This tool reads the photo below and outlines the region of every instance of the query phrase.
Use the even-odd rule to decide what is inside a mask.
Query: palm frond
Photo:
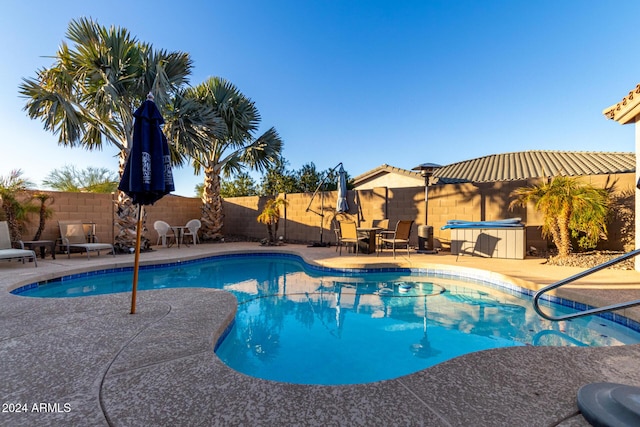
[[[245,163],[255,170],[262,171],[266,170],[266,168],[275,163],[282,150],[282,141],[276,130],[272,127],[250,144],[244,148],[241,159],[243,163]]]

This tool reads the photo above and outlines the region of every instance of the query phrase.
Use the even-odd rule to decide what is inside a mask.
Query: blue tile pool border
[[[168,269],[173,267],[228,259],[264,257],[293,260],[301,263],[307,273],[339,273],[348,277],[368,273],[408,273],[435,278],[460,280],[496,289],[514,296],[524,296],[533,297],[535,291],[521,287],[509,281],[486,277],[488,273],[480,270],[464,273],[445,268],[440,266],[436,268],[417,268],[395,267],[373,268],[338,268],[321,266],[307,263],[301,255],[276,252],[260,252],[258,253],[239,253],[223,254],[194,259],[140,266],[140,270]],[[11,294],[18,295],[43,285],[55,283],[62,283],[66,281],[106,274],[133,271],[133,267],[122,267],[96,270],[59,277],[54,279],[31,283],[12,290]],[[541,306],[548,306],[554,304],[581,311],[598,307],[551,295],[546,294],[541,297]],[[640,333],[640,323],[634,320],[613,312],[606,312],[595,315]],[[232,327],[233,321],[224,332],[223,336],[227,334]]]

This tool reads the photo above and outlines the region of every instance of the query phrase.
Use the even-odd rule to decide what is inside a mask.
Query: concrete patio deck
[[[138,292],[137,314],[129,315],[130,293],[67,299],[40,299],[12,295],[9,291],[25,284],[89,270],[133,265],[133,255],[87,257],[78,255],[38,261],[38,268],[14,262],[0,264],[0,393],[2,426],[84,426],[301,425],[552,426],[584,426],[589,424],[577,413],[576,392],[585,383],[608,381],[640,386],[640,345],[600,348],[511,347],[468,354],[414,374],[392,380],[360,385],[338,386],[307,386],[267,381],[245,376],[230,369],[218,359],[211,348],[235,314],[235,297],[223,291],[207,289],[172,289]],[[141,265],[197,258],[222,253],[243,251],[282,251],[300,254],[307,262],[334,267],[390,266],[419,267],[446,265],[453,269],[485,270],[502,278],[509,277],[520,286],[534,288],[577,274],[581,269],[543,265],[544,259],[508,260],[453,256],[449,254],[398,256],[394,261],[389,252],[382,255],[337,255],[333,248],[311,248],[299,245],[263,247],[256,243],[227,243],[158,249],[141,255]],[[640,273],[634,271],[603,270],[565,290],[561,296],[595,305],[639,298]],[[624,314],[640,321],[640,309],[627,309]]]

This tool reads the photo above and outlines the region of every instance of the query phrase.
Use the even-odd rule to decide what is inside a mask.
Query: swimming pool
[[[591,317],[556,323],[542,320],[533,312],[527,292],[507,283],[490,283],[480,277],[462,279],[451,272],[401,269],[337,270],[309,266],[296,256],[283,254],[246,254],[213,257],[209,259],[141,268],[139,280],[139,290],[182,287],[208,287],[228,290],[237,297],[239,304],[235,322],[216,349],[218,356],[232,368],[255,377],[302,384],[355,384],[389,379],[414,372],[466,353],[492,348],[521,345],[569,345],[592,346],[640,343],[640,333],[598,317]],[[74,297],[131,291],[131,269],[73,276],[23,287],[12,292],[23,296],[42,297]],[[569,312],[567,308],[550,304],[550,309],[558,313]]]

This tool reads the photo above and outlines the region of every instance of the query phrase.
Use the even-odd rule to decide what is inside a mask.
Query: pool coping
[[[121,425],[199,424],[224,425],[369,425],[471,425],[481,420],[488,425],[552,425],[563,421],[575,425],[587,425],[578,413],[574,395],[580,386],[593,381],[606,381],[640,385],[640,375],[636,368],[640,350],[638,345],[607,348],[573,348],[517,347],[472,353],[398,379],[351,386],[305,386],[267,381],[244,376],[227,368],[210,350],[235,314],[236,300],[227,292],[194,288],[139,292],[139,313],[133,316],[126,313],[128,294],[118,294],[81,298],[44,300],[5,294],[0,296],[0,331],[0,367],[7,375],[0,387],[2,401],[15,401],[59,403],[61,411],[0,414],[0,424],[23,425],[50,424]],[[6,288],[41,277],[95,268],[79,262],[56,265],[43,274],[37,274],[27,267],[12,268],[13,275],[0,286]],[[72,403],[72,411],[65,413],[63,403]],[[115,265],[127,267],[127,262],[116,259]],[[185,250],[179,259],[189,258]]]
[[[417,273],[429,275],[433,277],[447,279],[457,279],[462,278],[478,284],[500,290],[509,294],[533,297],[535,290],[508,276],[500,275],[486,270],[466,268],[454,268],[445,264],[435,264],[429,267],[331,267],[315,263],[306,259],[300,254],[294,251],[266,251],[258,253],[246,250],[206,256],[194,257],[173,262],[163,262],[159,260],[140,265],[140,271],[157,268],[164,268],[213,260],[246,257],[256,257],[277,256],[296,259],[303,263],[305,269],[322,272],[336,272],[344,274],[379,273]],[[22,286],[16,285],[10,291],[13,295],[18,295],[39,285],[45,283],[83,278],[115,272],[126,272],[134,270],[132,266],[115,267],[84,271],[30,283]],[[542,308],[554,304],[581,311],[597,308],[592,305],[551,293],[542,295],[540,299]],[[628,328],[640,332],[640,323],[634,319],[615,312],[607,312],[594,315]]]

